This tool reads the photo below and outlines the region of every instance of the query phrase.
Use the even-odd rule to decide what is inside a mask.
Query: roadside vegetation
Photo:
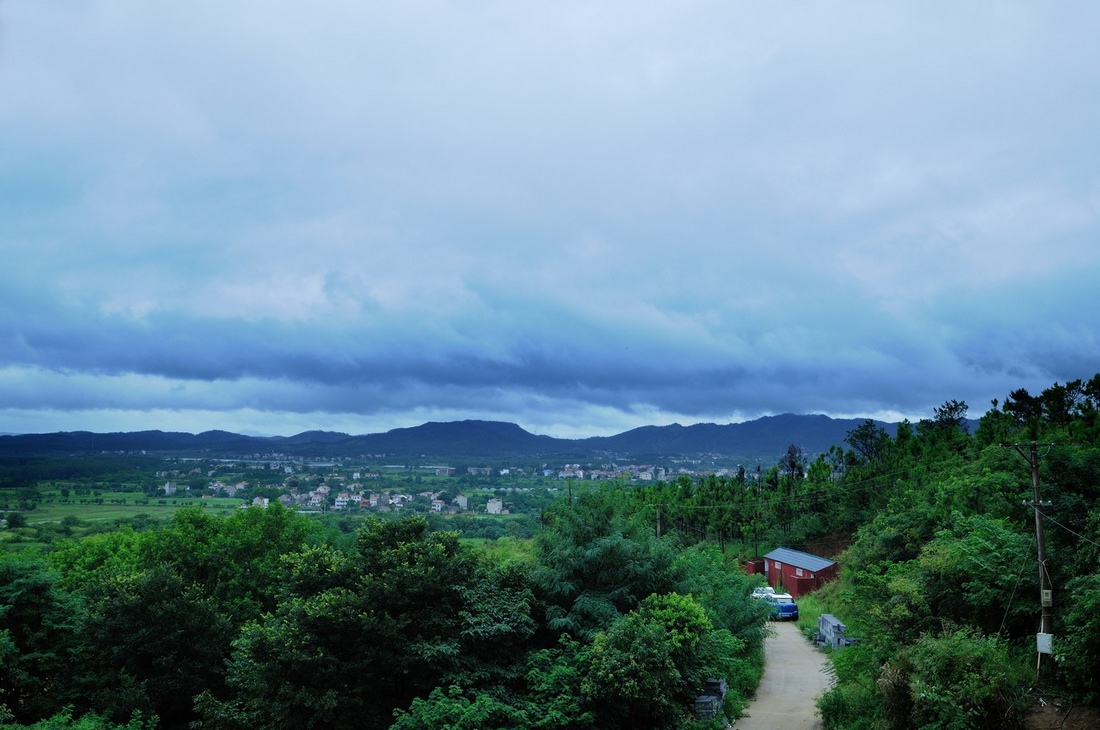
[[[716,540],[747,559],[779,544],[837,558],[842,567],[841,579],[801,602],[801,627],[811,637],[819,614],[834,613],[859,642],[832,654],[836,683],[819,703],[826,728],[1019,728],[1040,695],[1059,697],[1070,703],[1096,703],[1100,668],[1100,508],[1100,374],[1090,380],[1056,384],[1036,395],[1017,389],[985,414],[971,433],[967,404],[949,400],[919,424],[901,423],[893,437],[870,420],[848,434],[847,446],[807,461],[794,446],[769,471],[666,484],[662,493],[646,493],[647,504],[664,526]],[[1043,566],[1053,597],[1053,654],[1037,654],[1041,599],[1031,463],[1037,462],[1046,558]]]

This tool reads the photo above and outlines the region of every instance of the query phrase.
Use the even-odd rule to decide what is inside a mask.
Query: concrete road
[[[816,714],[815,700],[829,685],[830,677],[823,671],[827,663],[825,655],[815,649],[792,622],[772,624],[777,633],[765,641],[766,666],[763,676],[755,697],[748,706],[743,717],[732,725],[737,730],[811,730],[821,727],[820,719]]]

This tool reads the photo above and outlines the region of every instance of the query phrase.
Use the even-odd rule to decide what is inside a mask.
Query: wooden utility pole
[[[1039,466],[1038,443],[1032,441],[1026,454],[1019,444],[1013,446],[1028,463],[1031,469],[1033,492],[1033,503],[1039,570],[1040,586],[1041,618],[1037,645],[1039,653],[1039,667],[1042,665],[1042,654],[1051,652],[1052,633],[1052,593],[1049,574],[1046,563],[1046,553],[1044,531],[1040,508],[1042,504],[1039,477]]]

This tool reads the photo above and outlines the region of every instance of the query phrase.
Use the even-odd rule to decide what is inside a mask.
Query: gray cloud
[[[750,9],[709,2],[683,8],[418,4],[389,8],[338,2],[319,9],[280,3],[263,9],[199,2],[173,9],[135,3],[49,7],[17,2],[1,6],[0,112],[0,352],[0,432],[102,419],[128,427],[160,427],[156,418],[251,429],[407,425],[431,418],[496,417],[573,436],[666,421],[725,421],[784,411],[922,417],[948,398],[965,399],[975,410],[1019,387],[1039,388],[1100,370],[1094,286],[1100,272],[1097,98],[1099,13],[1086,3],[1054,9],[937,7]]]

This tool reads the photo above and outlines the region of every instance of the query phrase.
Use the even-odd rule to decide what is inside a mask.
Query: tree
[[[959,429],[965,433],[969,432],[967,421],[968,406],[965,402],[952,399],[934,409],[934,422],[936,426],[943,430]]]
[[[461,626],[459,637],[461,646],[454,671],[445,680],[464,687],[486,687],[517,684],[523,676],[525,656],[539,627],[532,614],[536,600],[533,593],[527,566],[515,563],[498,566],[481,564],[468,584],[461,587],[464,606],[460,611]]]
[[[774,502],[776,517],[785,537],[789,535],[794,516],[797,510],[795,503],[795,494],[805,475],[806,456],[804,450],[795,444],[791,444],[778,463],[779,473],[775,476],[782,485],[782,489],[776,493]]]
[[[588,653],[586,648],[566,634],[561,634],[557,646],[532,652],[528,656],[526,677],[527,696],[531,706],[532,727],[541,730],[585,730],[596,726],[596,713],[593,707],[586,707],[582,690],[582,684],[588,662]]]
[[[445,692],[442,688],[433,689],[427,699],[416,698],[408,711],[398,711],[394,724],[390,725],[391,730],[483,730],[525,728],[532,727],[527,712],[511,703],[504,702],[486,693],[465,694],[460,687],[451,685]]]
[[[877,425],[872,419],[867,419],[861,425],[847,433],[845,440],[865,462],[874,462],[884,453],[890,441],[890,437],[884,429]]]
[[[1038,438],[1038,432],[1042,414],[1042,403],[1040,399],[1031,395],[1027,390],[1021,388],[1011,392],[1005,401],[1002,407],[1004,411],[1012,416],[1016,426],[1027,430],[1029,438],[1033,440]]]
[[[68,651],[74,632],[74,619],[80,614],[80,605],[76,599],[57,585],[57,576],[40,556],[28,552],[12,553],[0,552],[0,696],[18,721],[29,722],[54,714],[61,708],[56,693],[56,678],[62,675],[69,662]]]
[[[572,505],[560,501],[544,515],[544,527],[537,539],[538,564],[534,577],[547,604],[547,627],[554,632],[567,631],[573,636],[588,639],[609,626],[623,614],[635,608],[641,600],[652,593],[671,592],[681,576],[673,563],[673,553],[669,546],[657,540],[646,524],[627,517],[621,503],[625,496],[620,492],[610,490],[581,494]]]
[[[673,727],[684,718],[691,703],[704,685],[699,650],[706,634],[713,628],[702,607],[690,597],[673,593],[646,597],[636,610],[619,619],[607,632],[598,634],[590,650],[589,666],[581,689],[589,702],[601,704],[601,727],[656,728]]]
[[[26,517],[23,513],[16,511],[12,511],[5,514],[5,518],[6,524],[8,529],[15,529],[28,526]]]
[[[174,567],[163,563],[145,571],[110,575],[84,589],[87,611],[82,618],[74,648],[73,675],[68,690],[72,703],[90,708],[116,722],[124,722],[136,709],[148,716],[159,715],[166,728],[185,727],[192,718],[192,697],[207,689],[218,691],[223,685],[224,661],[230,650],[231,623],[199,586],[186,584]]]
[[[923,548],[917,562],[921,592],[927,605],[935,607],[936,618],[974,627],[991,634],[1003,629],[1007,620],[1021,621],[1033,613],[1031,604],[1022,600],[1013,601],[1021,576],[1033,563],[1033,549],[1029,535],[1015,531],[1002,521],[981,515],[963,515],[956,512],[949,521],[951,527],[937,532],[935,538]]]
[[[194,506],[177,511],[167,530],[159,531],[150,550],[152,559],[170,562],[177,567],[186,582],[203,584],[237,626],[273,609],[281,585],[282,555],[300,550],[308,538],[320,531],[317,523],[287,509],[275,501],[266,508],[256,506],[237,511],[227,518],[214,518]]]
[[[225,701],[207,693],[198,702],[204,728],[387,728],[394,708],[407,708],[415,697],[424,697],[459,666],[465,590],[475,575],[475,561],[453,533],[431,533],[425,518],[414,516],[391,521],[369,520],[357,534],[353,552],[345,556],[332,547],[314,548],[286,559],[286,589],[274,611],[244,625],[229,665],[227,680],[231,693]]]
[[[1097,687],[1096,678],[1100,672],[1100,646],[1096,640],[1100,627],[1100,574],[1079,576],[1066,584],[1066,609],[1059,617],[1059,639],[1056,645],[1056,658],[1061,683],[1077,693],[1085,702],[1093,703],[1100,699],[1100,691]]]

